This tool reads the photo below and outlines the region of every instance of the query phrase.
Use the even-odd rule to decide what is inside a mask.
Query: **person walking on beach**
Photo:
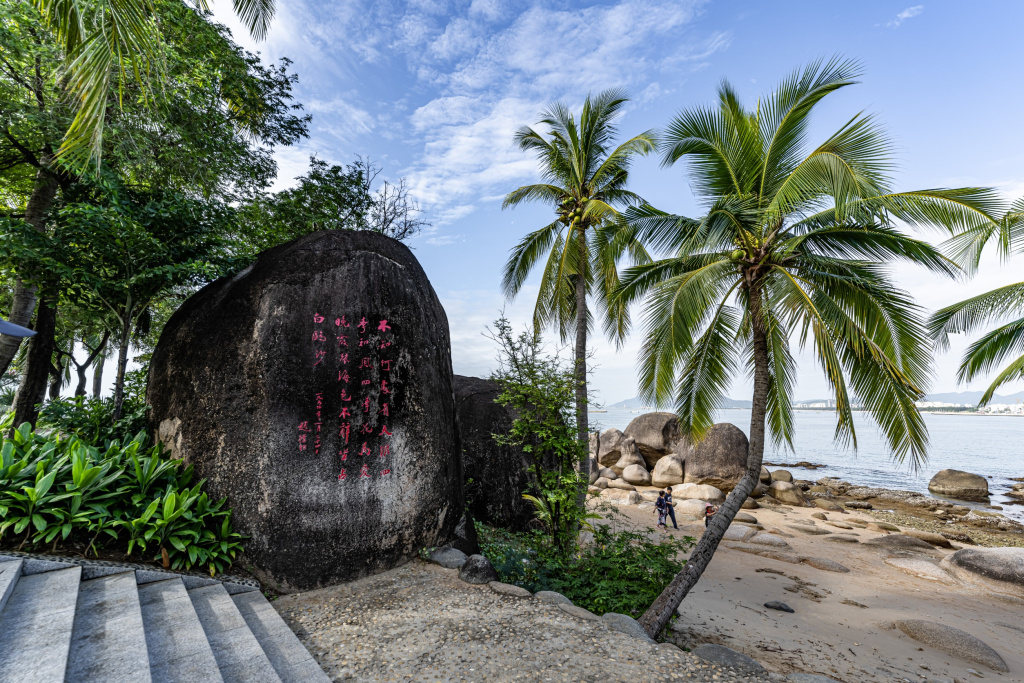
[[[664,492],[659,492],[659,496],[656,502],[655,506],[658,517],[658,522],[657,526],[660,528],[665,528],[666,526],[665,520],[666,516],[666,504]]]
[[[666,514],[672,521],[674,529],[679,530],[674,512],[674,505],[671,487],[666,487],[664,495],[666,510]]]
[[[712,516],[717,512],[717,508],[707,502],[705,510],[705,526],[708,527]]]

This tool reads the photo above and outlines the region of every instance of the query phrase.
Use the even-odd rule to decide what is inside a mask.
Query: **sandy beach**
[[[766,532],[784,540],[787,547],[772,548],[776,557],[754,554],[767,548],[733,540],[724,541],[699,583],[683,603],[672,629],[672,641],[687,649],[703,643],[721,644],[751,656],[771,671],[817,673],[847,682],[909,680],[964,682],[984,678],[1012,681],[1024,681],[1024,600],[978,588],[953,577],[939,566],[941,559],[963,545],[953,542],[950,548],[898,548],[872,544],[891,532],[853,526],[848,522],[876,523],[901,514],[904,521],[910,518],[897,509],[844,512],[766,504],[758,509],[746,510]],[[957,628],[983,640],[1003,658],[1011,673],[1001,673],[913,640],[893,625],[896,620],[925,619]],[[622,492],[608,490],[600,500],[618,502],[617,524],[654,527],[654,513],[650,503],[621,504]],[[680,521],[680,530],[667,533],[700,537],[704,524]],[[764,608],[764,603],[778,600],[792,606],[793,614]],[[729,535],[742,536],[748,524],[733,523]],[[829,571],[830,561],[850,571]]]

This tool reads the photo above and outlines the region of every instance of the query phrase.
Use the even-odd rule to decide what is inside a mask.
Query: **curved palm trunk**
[[[651,638],[655,638],[666,625],[674,612],[705,571],[731,522],[758,482],[762,465],[765,436],[765,422],[769,384],[769,361],[767,340],[761,316],[761,296],[756,287],[752,287],[750,294],[750,307],[754,361],[754,383],[750,432],[746,472],[738,484],[730,493],[715,515],[690,557],[685,567],[672,581],[638,621]]]
[[[581,457],[578,468],[583,478],[577,503],[582,507],[585,501],[585,487],[589,479],[589,429],[587,407],[587,368],[586,364],[587,318],[587,292],[585,271],[577,274],[575,283],[576,307],[575,377],[576,381],[576,403],[578,438],[581,444]],[[585,268],[587,252],[585,229],[579,229],[577,237],[579,243],[581,271]]]

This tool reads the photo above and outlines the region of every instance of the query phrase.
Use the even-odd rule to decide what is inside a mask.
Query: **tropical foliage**
[[[758,480],[767,430],[775,443],[793,444],[792,392],[796,369],[792,343],[812,348],[835,398],[838,441],[857,446],[852,410],[855,397],[875,420],[897,460],[920,464],[926,455],[927,429],[915,406],[929,379],[931,350],[921,311],[908,294],[894,286],[887,267],[894,262],[911,263],[943,275],[956,275],[956,266],[929,244],[904,234],[896,224],[935,225],[954,231],[972,230],[989,223],[997,200],[989,190],[975,188],[895,191],[891,183],[891,145],[872,117],[858,114],[819,145],[808,145],[810,112],[828,95],[854,83],[860,71],[855,63],[833,59],[795,72],[753,109],[745,108],[728,82],[720,85],[717,105],[684,110],[669,123],[659,142],[665,166],[688,161],[690,184],[708,213],[695,218],[673,215],[644,204],[626,215],[641,241],[670,256],[626,270],[618,295],[621,305],[644,303],[640,378],[642,397],[677,407],[682,431],[694,439],[702,438],[736,373],[753,375],[753,402],[747,471],[700,541],[686,569],[641,621],[651,634],[657,634],[704,569],[731,520]]]
[[[230,566],[241,548],[242,537],[233,531],[225,500],[213,501],[202,491],[203,481],[191,485],[192,469],[175,460],[165,458],[159,447],[146,448],[143,433],[128,441],[113,440],[98,448],[76,437],[53,433],[45,437],[24,424],[6,438],[0,436],[0,545],[21,550],[70,548],[85,554],[113,553],[143,559],[152,558],[173,569],[206,568],[212,576]]]
[[[932,316],[929,325],[932,334],[941,349],[948,349],[948,335],[958,333],[972,333],[998,322],[1010,320],[985,333],[970,345],[964,354],[958,372],[958,381],[964,383],[1000,369],[978,403],[982,406],[990,402],[995,392],[1007,383],[1024,378],[1024,282],[1017,282],[1000,287],[941,309]],[[984,247],[994,242],[1003,260],[1024,252],[1024,198],[1020,198],[996,221],[962,232],[951,239],[945,245],[950,256],[972,271],[977,269]]]
[[[560,333],[563,340],[575,334],[576,412],[578,441],[584,446],[588,443],[586,342],[592,320],[586,299],[594,294],[608,331],[622,335],[628,324],[628,310],[611,304],[611,295],[618,283],[617,260],[622,253],[629,250],[636,261],[645,261],[646,253],[630,237],[630,230],[618,221],[621,207],[640,203],[641,197],[626,189],[630,164],[634,157],[654,150],[653,137],[649,130],[613,147],[617,132],[614,122],[628,98],[620,90],[609,90],[586,99],[578,119],[566,105],[557,102],[549,106],[539,123],[547,128],[544,134],[524,126],[514,136],[519,149],[535,154],[540,164],[543,182],[523,186],[507,194],[502,207],[513,207],[525,202],[540,202],[554,208],[555,220],[525,237],[512,251],[504,270],[502,285],[508,299],[517,296],[533,269],[542,264],[542,275],[533,317],[537,329],[550,325]],[[586,460],[580,460],[580,470],[586,475]]]

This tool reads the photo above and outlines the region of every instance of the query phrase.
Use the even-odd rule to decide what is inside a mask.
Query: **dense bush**
[[[655,543],[649,537],[647,531],[615,531],[607,524],[593,525],[593,542],[578,545],[577,553],[567,555],[552,544],[546,535],[538,532],[513,532],[480,526],[481,551],[492,563],[500,575],[501,581],[521,586],[531,591],[550,590],[563,594],[579,606],[598,614],[612,611],[639,618],[686,563],[680,556],[693,545],[695,539],[687,537],[682,539],[667,535]]]
[[[88,443],[103,444],[116,440],[127,443],[137,434],[147,428],[146,417],[146,407],[143,401],[127,399],[124,403],[120,419],[113,421],[114,403],[112,398],[100,399],[76,397],[53,399],[44,404],[40,412],[37,427],[43,432],[52,431],[62,435],[76,436]]]
[[[242,537],[232,530],[230,510],[225,508],[225,500],[213,501],[202,490],[203,480],[191,486],[192,468],[164,457],[159,446],[145,448],[146,438],[142,432],[129,441],[112,440],[102,450],[75,436],[36,433],[25,423],[8,438],[0,437],[0,544],[27,550],[73,544],[97,555],[100,548],[115,552],[147,554],[173,569],[207,567],[212,576],[230,566],[241,547]],[[8,432],[10,416],[0,428]]]

